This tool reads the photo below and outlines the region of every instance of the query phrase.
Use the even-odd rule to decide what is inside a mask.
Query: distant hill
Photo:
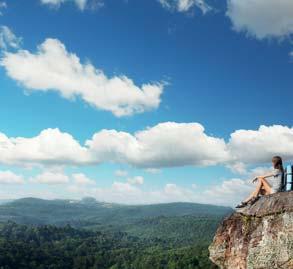
[[[210,242],[217,227],[224,217],[233,212],[232,209],[228,207],[190,203],[178,203],[143,205],[126,205],[98,202],[92,199],[74,200],[46,200],[34,198],[24,198],[0,205],[0,222],[12,221],[20,224],[35,225],[53,225],[61,227],[68,224],[76,228],[82,228],[95,231],[114,232],[125,232],[130,235],[145,239],[156,239],[171,242],[178,247],[201,242]]]
[[[174,203],[164,204],[142,205],[125,205],[99,202],[95,202],[91,199],[75,200],[46,200],[34,198],[24,198],[0,205],[0,221],[12,220],[18,223],[27,224],[50,224],[59,225],[70,224],[78,227],[98,224],[119,225],[132,223],[142,219],[158,217],[162,216],[167,217],[192,216],[201,217],[222,217],[232,212],[232,208],[219,206],[191,203]]]
[[[5,254],[2,258],[3,264],[9,264],[11,268],[41,268],[38,264],[48,264],[53,265],[57,268],[105,268],[118,269],[175,268],[208,269],[215,268],[208,259],[208,246],[211,242],[217,227],[224,217],[233,212],[231,208],[218,206],[189,203],[177,203],[146,205],[126,205],[98,202],[91,198],[79,200],[47,200],[32,198],[23,198],[0,205],[0,250]],[[32,263],[37,267],[31,267]]]
[[[3,204],[9,203],[10,202],[14,200],[9,199],[11,200],[0,199],[0,205]]]

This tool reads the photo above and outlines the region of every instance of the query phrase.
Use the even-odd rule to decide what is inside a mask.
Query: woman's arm
[[[275,172],[274,174],[273,172],[262,176],[257,176],[259,177],[254,178],[252,182],[255,182],[259,179],[261,179],[275,176]]]
[[[276,175],[275,173],[270,173],[268,174],[267,174],[263,176],[259,176],[256,178],[265,178],[272,177]]]

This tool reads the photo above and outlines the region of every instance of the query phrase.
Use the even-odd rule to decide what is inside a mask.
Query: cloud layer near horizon
[[[26,50],[19,50],[15,52],[4,52],[4,55],[0,61],[0,65],[5,68],[8,76],[16,81],[30,91],[54,91],[60,94],[64,98],[71,100],[77,98],[81,99],[95,108],[112,112],[116,117],[126,116],[151,110],[158,108],[161,101],[161,96],[164,87],[163,83],[150,83],[144,84],[140,87],[136,85],[131,79],[126,76],[119,76],[107,77],[103,71],[94,67],[91,63],[82,63],[76,54],[68,52],[64,44],[57,39],[46,39],[38,48],[36,52],[32,53]],[[1,34],[0,36],[0,47],[1,45]]]
[[[198,123],[186,123],[164,122],[151,127],[138,131],[133,134],[121,131],[104,129],[97,132],[83,144],[76,140],[73,136],[58,129],[46,129],[36,136],[31,138],[17,137],[7,137],[4,133],[0,133],[0,164],[22,166],[75,166],[94,165],[102,163],[121,163],[140,168],[153,168],[176,167],[189,165],[196,166],[227,165],[239,170],[239,163],[250,164],[268,163],[273,155],[280,155],[286,160],[293,159],[293,128],[279,125],[267,126],[260,126],[258,130],[237,130],[231,134],[227,142],[222,138],[214,137],[207,134],[203,126]]]
[[[90,196],[102,202],[110,202],[128,204],[148,204],[178,202],[187,202],[206,203],[231,206],[236,204],[240,198],[244,198],[252,190],[253,186],[249,181],[238,178],[234,178],[225,180],[221,183],[199,189],[193,184],[189,187],[181,187],[176,184],[170,182],[159,188],[155,188],[147,190],[143,188],[144,180],[143,176],[136,176],[122,180],[114,181],[109,187],[98,187],[98,181],[88,178],[85,174],[79,173],[68,175],[62,172],[57,172],[47,171],[25,180],[23,176],[14,173],[10,171],[0,171],[0,195],[2,199],[15,199],[25,197],[36,197],[44,199],[80,199],[84,197]],[[36,184],[44,188],[34,189],[32,186]],[[56,191],[56,186],[62,193]],[[13,192],[10,192],[11,188],[13,188]]]

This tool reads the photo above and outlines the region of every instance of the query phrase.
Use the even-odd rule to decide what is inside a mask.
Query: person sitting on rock
[[[257,201],[261,194],[262,195],[267,195],[272,194],[278,192],[280,192],[282,188],[282,180],[284,172],[282,158],[278,156],[274,156],[272,159],[272,163],[274,170],[269,174],[263,176],[259,176],[254,179],[253,178],[253,183],[258,182],[258,184],[256,188],[249,197],[238,205],[237,204],[236,208],[240,208],[244,207],[249,204],[251,205],[252,204]]]

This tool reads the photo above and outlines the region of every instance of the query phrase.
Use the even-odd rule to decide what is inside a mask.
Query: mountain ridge
[[[172,217],[193,216],[198,218],[203,217],[215,219],[220,219],[232,212],[232,208],[225,207],[192,203],[172,203],[144,205],[125,205],[99,202],[93,203],[93,200],[88,203],[84,203],[84,201],[60,199],[54,200],[48,200],[37,198],[28,197],[15,200],[6,204],[0,205],[0,221],[5,221],[9,220],[23,224],[46,224],[61,225],[70,224],[77,227],[91,226],[96,224],[115,225],[123,225],[136,222],[138,220],[163,216],[168,217]]]

